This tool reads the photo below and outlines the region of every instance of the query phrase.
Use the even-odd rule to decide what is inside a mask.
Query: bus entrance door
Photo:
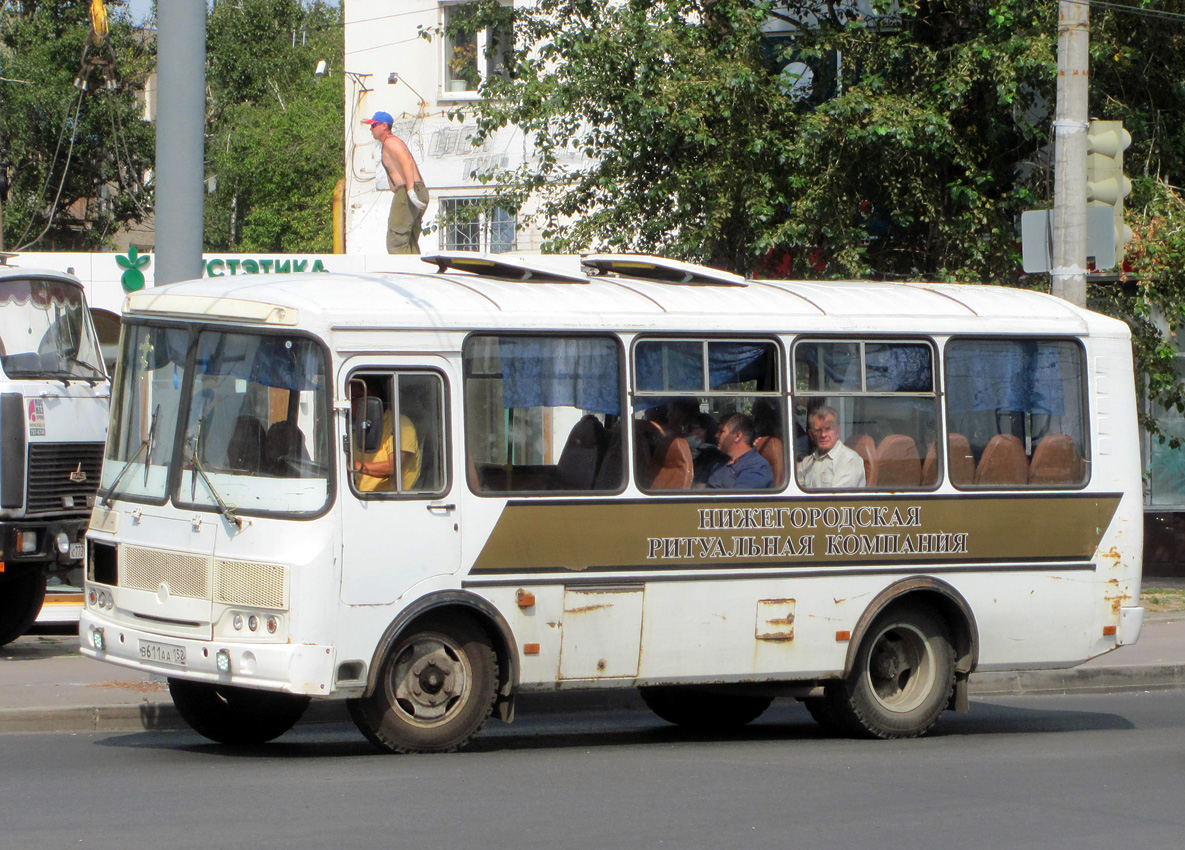
[[[459,503],[450,490],[448,439],[445,410],[449,384],[455,385],[451,364],[440,358],[419,356],[415,358],[387,357],[350,370],[345,379],[345,392],[351,401],[346,420],[346,473],[342,488],[343,519],[342,600],[348,604],[388,604],[425,578],[457,571],[460,558]]]

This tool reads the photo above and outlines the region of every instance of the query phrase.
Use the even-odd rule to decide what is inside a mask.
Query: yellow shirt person
[[[382,442],[378,450],[372,453],[362,453],[360,463],[356,462],[354,466],[356,487],[362,492],[387,491],[392,490],[391,477],[394,472],[392,415],[388,410],[384,414],[382,423],[383,433]],[[401,415],[401,435],[400,440],[403,490],[412,490],[420,475],[420,451],[416,429],[413,422],[405,415]]]

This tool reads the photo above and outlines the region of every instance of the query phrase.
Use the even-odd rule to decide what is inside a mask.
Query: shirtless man
[[[417,165],[406,144],[392,133],[393,118],[388,112],[380,111],[362,122],[370,126],[372,137],[381,144],[381,169],[376,169],[377,187],[379,191],[394,191],[388,220],[387,249],[389,254],[419,254],[418,239],[421,221],[430,197]]]

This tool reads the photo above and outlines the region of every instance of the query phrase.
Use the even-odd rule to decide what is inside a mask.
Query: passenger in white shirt
[[[808,434],[814,446],[814,450],[802,460],[798,468],[799,483],[806,488],[835,489],[863,488],[866,483],[864,462],[858,453],[844,445],[840,437],[837,411],[829,406],[822,406],[810,413]]]

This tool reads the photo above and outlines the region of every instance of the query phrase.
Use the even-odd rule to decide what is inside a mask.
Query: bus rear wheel
[[[396,644],[384,660],[374,692],[369,696],[348,701],[350,714],[362,734],[381,750],[397,753],[453,752],[467,745],[489,717],[496,697],[498,674],[497,660],[487,635],[469,620],[430,616],[414,625]]]
[[[39,614],[44,601],[46,589],[46,577],[42,569],[38,568],[0,580],[0,646],[6,645],[19,637],[29,630]]]
[[[772,704],[772,697],[751,695],[739,695],[701,690],[691,687],[667,686],[649,686],[639,688],[640,697],[652,711],[663,720],[695,731],[706,732],[736,728],[756,720]]]
[[[954,684],[954,654],[948,627],[929,610],[918,606],[900,605],[890,609],[876,619],[860,645],[852,672],[848,678],[827,688],[826,697],[832,714],[852,735],[885,739],[916,737],[925,734],[934,726],[949,703]]]
[[[249,689],[227,685],[168,678],[168,684],[172,700],[183,720],[197,733],[216,742],[229,745],[257,745],[273,740],[291,729],[303,715],[310,702],[309,697]]]

